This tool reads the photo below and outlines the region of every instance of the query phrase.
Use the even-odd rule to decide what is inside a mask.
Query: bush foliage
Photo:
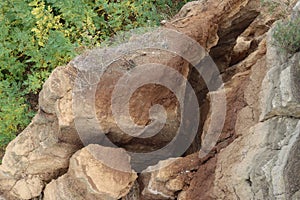
[[[173,14],[187,1],[157,0],[41,0],[1,0],[0,5],[0,117],[0,147],[6,144],[16,136],[29,122],[34,113],[35,109],[32,105],[32,97],[36,102],[36,97],[44,81],[55,67],[60,65],[64,65],[84,49],[96,46],[100,46],[102,42],[106,40],[120,31],[125,31],[137,27],[156,26],[164,18]]]
[[[270,14],[277,18],[284,18],[288,16],[291,12],[291,10],[293,6],[298,1],[296,0],[261,0],[261,4],[269,13]]]
[[[286,21],[279,22],[275,28],[273,33],[274,43],[277,46],[284,51],[291,54],[295,53],[299,51],[300,51],[300,16],[297,16],[295,19]]]

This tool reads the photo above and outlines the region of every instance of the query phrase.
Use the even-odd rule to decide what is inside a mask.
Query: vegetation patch
[[[284,51],[291,54],[295,53],[299,51],[300,51],[300,16],[299,16],[295,18],[296,19],[286,21],[282,21],[277,24],[274,30],[273,34],[274,44]]]

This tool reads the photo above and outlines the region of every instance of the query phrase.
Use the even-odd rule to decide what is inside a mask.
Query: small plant
[[[296,0],[261,0],[261,5],[264,6],[262,7],[267,9],[268,13],[278,18],[283,18],[287,17],[290,13],[293,6],[298,1]]]
[[[296,19],[285,21],[279,22],[275,28],[273,33],[274,45],[278,46],[281,49],[288,53],[292,54],[297,52],[300,51],[300,17],[299,15]]]

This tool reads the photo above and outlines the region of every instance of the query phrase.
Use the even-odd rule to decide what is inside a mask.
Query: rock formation
[[[188,55],[189,44],[174,38],[157,49],[152,46],[132,52],[126,51],[126,46],[120,45],[116,48],[96,49],[84,53],[65,66],[56,68],[45,83],[39,97],[39,110],[29,126],[8,145],[0,169],[0,196],[5,199],[111,199],[134,200],[173,199],[185,200],[202,199],[300,199],[300,119],[300,53],[284,54],[272,41],[272,35],[277,16],[268,13],[258,0],[206,0],[187,3],[172,20],[164,22],[164,27],[183,33],[196,41],[207,51],[217,65],[224,83],[224,90],[219,91],[221,85],[213,71],[204,71],[210,78],[201,77],[189,61],[194,55]],[[188,138],[190,149],[184,148],[182,154],[174,157],[172,153],[163,150],[166,154],[153,161],[146,160],[140,174],[134,171],[137,158],[134,153],[147,153],[161,149],[173,141],[180,126],[182,114],[181,102],[171,90],[158,84],[148,84],[133,91],[128,104],[130,118],[118,112],[121,108],[112,111],[112,104],[122,105],[122,89],[114,95],[114,87],[122,76],[132,73],[133,68],[148,63],[154,63],[167,66],[189,81],[198,99],[201,114],[197,135],[190,140],[193,127],[187,127],[183,138]],[[222,113],[222,107],[212,107],[212,101],[221,91],[226,93],[226,116],[224,124],[211,125],[215,112]],[[170,80],[168,71],[162,70],[157,80],[168,83],[172,87],[186,94],[188,86],[182,79]],[[147,138],[136,138],[149,133],[139,132],[140,128],[153,124],[160,128],[158,134]],[[136,35],[129,39],[129,44],[141,45],[151,40]],[[221,125],[222,132],[211,150],[211,132],[217,132]],[[98,64],[108,57],[112,58],[111,62],[99,68]],[[295,18],[299,13],[299,2],[292,11]],[[208,56],[204,53],[197,57],[204,63]],[[165,112],[165,117],[154,115],[163,108]],[[148,70],[144,77],[151,77],[154,71]],[[168,52],[165,47],[174,48],[179,52]],[[131,129],[131,121],[138,125],[136,129]],[[213,90],[208,89],[207,83],[215,86]],[[102,135],[97,135],[99,124]],[[116,112],[120,122],[115,123]],[[126,56],[118,57],[125,50]],[[126,130],[134,130],[131,136]],[[136,76],[134,80],[146,79]],[[107,145],[107,140],[116,146]],[[94,67],[101,71],[91,71]]]

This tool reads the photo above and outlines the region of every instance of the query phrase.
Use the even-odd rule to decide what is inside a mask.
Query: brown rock
[[[193,38],[198,42],[206,49],[211,52],[210,54],[219,67],[220,71],[222,72],[227,68],[231,61],[232,51],[235,45],[237,37],[242,34],[245,29],[252,23],[259,14],[260,6],[260,2],[256,0],[234,0],[220,1],[209,0],[205,1],[198,1],[189,3],[185,6],[182,9],[175,17],[175,19],[164,25],[169,28],[173,28],[184,33]]]
[[[40,195],[43,189],[43,184],[39,178],[38,177],[34,177],[32,178],[27,180],[25,179],[21,179],[21,180],[16,182],[16,183],[12,189],[11,193],[12,193],[17,197],[21,199],[29,199],[33,197],[36,197]]]
[[[159,162],[157,165],[149,167],[141,173],[140,181],[143,186],[141,192],[141,198],[146,200],[155,199],[176,199],[178,191],[185,189],[189,185],[190,181],[195,174],[201,164],[207,161],[214,154],[209,154],[205,157],[200,159],[199,157],[199,153],[196,153],[183,158],[171,159]]]
[[[183,112],[187,110],[180,102],[189,100],[186,96],[186,79],[190,72],[190,66],[185,59],[190,59],[192,64],[196,64],[208,54],[202,49],[193,51],[189,50],[196,47],[191,43],[174,36],[170,30],[161,29],[151,34],[134,37],[121,48],[96,49],[88,52],[75,59],[71,63],[79,72],[73,91],[73,96],[75,120],[75,125],[84,144],[95,143],[113,146],[112,142],[117,145],[133,152],[146,153],[161,149],[169,144],[175,137],[182,122],[180,118]],[[155,159],[144,160],[148,156],[131,156],[134,164],[139,162],[146,167],[138,169],[134,166],[137,171],[141,171],[150,165],[156,164],[160,160],[182,155],[192,142],[196,128],[191,127],[195,130],[182,131],[187,141],[185,146],[177,145],[170,145],[172,149],[168,149],[157,156],[151,156]],[[141,48],[141,44],[149,45],[153,48],[146,48],[142,51],[130,52],[131,49]],[[191,119],[188,123],[196,119],[198,114],[185,114]],[[180,152],[175,155],[171,154],[176,147]],[[159,130],[150,136],[146,135],[155,129]],[[156,63],[161,65],[157,68],[153,68],[153,64],[148,63]],[[132,88],[135,83],[139,84],[136,88]],[[184,105],[196,105],[196,103],[189,104]],[[177,55],[183,55],[184,59]],[[164,110],[166,112],[155,112]],[[198,110],[196,108],[190,111]]]
[[[246,42],[245,45],[237,44],[236,48],[233,51],[232,59],[237,59],[231,62],[239,62],[237,57],[238,51],[245,55],[240,55],[240,59],[244,59],[230,70],[226,70],[225,74],[223,75],[225,80],[228,80],[225,85],[226,90],[227,110],[226,118],[222,133],[215,148],[218,152],[223,149],[232,144],[235,139],[249,130],[249,128],[257,123],[260,114],[259,101],[259,97],[261,89],[261,84],[266,72],[265,61],[266,46],[263,37],[266,30],[262,27],[260,34],[255,32],[257,26],[268,20],[268,17],[262,17],[258,20],[255,20],[250,26],[242,35],[241,37],[247,37],[247,41],[249,38],[250,44]],[[215,178],[216,170],[221,170],[227,165],[222,165],[217,162],[217,158],[213,158],[200,166],[189,184],[190,186],[186,188],[179,194],[178,198],[183,199],[220,199],[225,198],[220,192],[215,196],[212,190],[215,184],[219,184]],[[203,129],[202,142],[204,141],[210,121],[211,114],[209,112]],[[234,199],[234,191],[231,189],[228,199]],[[224,183],[224,185],[231,183],[230,175]],[[256,47],[252,45],[253,41],[259,43]],[[257,34],[254,38],[251,32]],[[231,171],[236,174],[236,169]],[[202,143],[202,149],[206,145]],[[238,151],[236,149],[231,151]]]
[[[212,199],[211,188],[213,187],[214,183],[215,174],[216,162],[216,158],[212,158],[200,166],[193,176],[189,184],[189,187],[184,189],[180,197],[183,200],[195,199],[204,200]]]

